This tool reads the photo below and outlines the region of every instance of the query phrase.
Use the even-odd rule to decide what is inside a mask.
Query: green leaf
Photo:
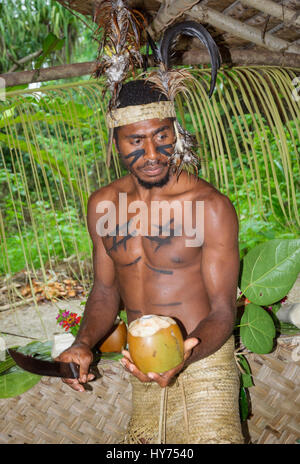
[[[49,360],[53,359],[51,357],[51,352],[53,344],[53,340],[48,340],[44,342],[36,341],[31,342],[24,346],[17,348],[19,349],[17,350],[26,355],[38,355],[39,360],[40,359]]]
[[[249,365],[246,359],[243,355],[239,355],[238,357],[238,361],[241,367],[244,372],[241,375],[241,384],[244,388],[248,388],[254,385],[253,384],[251,373],[251,370]]]
[[[127,320],[127,314],[126,310],[121,310],[119,314],[120,319],[127,325],[128,321]]]
[[[272,317],[262,308],[254,304],[248,304],[241,319],[240,328],[240,334],[243,344],[252,352],[261,354],[270,352],[273,347],[273,342],[276,332],[274,323]]]
[[[39,382],[41,378],[41,376],[30,373],[23,370],[16,370],[5,375],[0,376],[0,398],[5,398],[14,397],[20,395],[25,392],[31,388]]]
[[[257,246],[246,255],[243,260],[243,268],[241,282],[241,290],[251,302],[260,305],[266,306],[278,301],[288,294],[294,283],[300,271],[300,240],[284,240],[277,239],[268,241]]]
[[[60,39],[50,32],[43,42],[43,54],[39,57],[37,61],[36,60],[35,69],[36,69],[40,68],[43,63],[48,56],[54,51],[57,50],[61,50],[64,44],[65,39]]]
[[[290,335],[294,335],[299,334],[300,328],[292,324],[280,321],[279,320],[280,326],[280,333],[283,334]]]
[[[123,358],[123,355],[121,353],[113,352],[111,353],[101,353],[101,359],[112,360],[118,361],[119,360]]]
[[[6,360],[0,365],[4,371],[5,367],[11,368],[7,372],[3,372],[0,376],[0,398],[7,398],[20,395],[28,390],[38,383],[41,378],[41,376],[25,371],[13,362],[13,366],[9,365],[11,358],[9,355]],[[34,341],[22,347],[14,347],[20,352],[26,355],[38,355],[37,358],[45,360],[51,360],[51,351],[53,343],[52,339],[45,342]]]
[[[247,420],[249,413],[249,409],[247,396],[246,391],[244,387],[241,387],[240,392],[239,403],[240,407],[240,411],[241,421],[243,421]]]

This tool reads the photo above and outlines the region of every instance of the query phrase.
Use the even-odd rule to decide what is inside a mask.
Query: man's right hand
[[[89,347],[86,344],[78,342],[80,343],[75,343],[69,348],[60,354],[55,360],[63,362],[74,362],[80,366],[80,371],[78,379],[62,379],[64,383],[68,384],[71,388],[77,391],[84,392],[85,390],[82,384],[84,384],[94,379],[95,378],[94,374],[88,374],[89,367],[93,359],[93,355]]]

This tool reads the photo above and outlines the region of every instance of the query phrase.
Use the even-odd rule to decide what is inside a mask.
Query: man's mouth
[[[149,176],[156,176],[162,172],[163,168],[163,166],[159,165],[161,166],[149,167],[149,166],[143,169],[143,173],[144,172]]]
[[[142,172],[146,173],[149,176],[155,176],[160,174],[163,170],[165,166],[166,165],[160,164],[159,165],[155,165],[151,166],[150,165],[146,166],[142,169]]]

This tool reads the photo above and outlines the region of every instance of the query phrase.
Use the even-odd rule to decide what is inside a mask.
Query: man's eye
[[[158,136],[158,140],[161,141],[165,140],[167,137],[167,135],[165,134],[159,134]]]
[[[141,141],[141,139],[134,139],[133,143],[135,144],[139,144]]]

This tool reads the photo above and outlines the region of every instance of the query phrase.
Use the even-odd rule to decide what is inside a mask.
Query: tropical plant
[[[16,0],[12,2],[8,0],[3,0],[0,6],[0,31],[1,35],[0,48],[0,73],[10,72],[23,69],[40,68],[44,63],[51,66],[70,63],[73,56],[75,61],[95,59],[97,51],[97,45],[93,46],[91,35],[93,31],[86,27],[76,16],[82,17],[79,13],[74,14],[54,0]],[[85,23],[89,20],[85,19]]]
[[[239,301],[246,299],[245,309],[239,317],[236,326],[238,335],[247,351],[261,354],[271,352],[274,346],[274,341],[276,334],[281,332],[296,333],[300,330],[291,324],[282,324],[276,317],[276,313],[280,306],[280,302],[288,293],[294,284],[300,272],[300,240],[282,240],[278,239],[265,242],[256,246],[245,255],[241,263],[241,273],[240,284],[241,292],[239,296]],[[240,399],[242,420],[246,420],[249,412],[246,389],[253,385],[250,368],[244,355],[244,348],[237,352],[237,358],[242,371]]]

